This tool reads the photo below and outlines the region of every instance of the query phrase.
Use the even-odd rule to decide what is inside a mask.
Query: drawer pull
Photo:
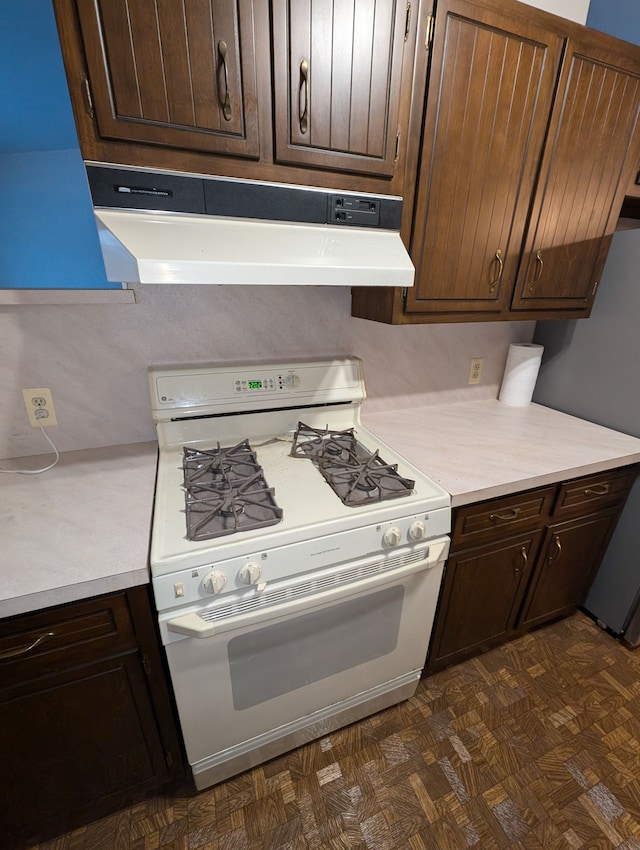
[[[0,660],[7,660],[27,654],[46,640],[55,636],[55,632],[48,632],[43,634],[37,638],[28,646],[2,652],[0,652]]]
[[[562,545],[559,537],[556,535],[554,538],[553,542],[555,546],[556,550],[556,555],[549,554],[548,559],[549,563],[559,560],[561,556],[562,552]]]
[[[526,546],[522,546],[521,551],[520,549],[519,555],[523,562],[522,569],[517,566],[514,569],[514,574],[518,575],[527,568],[528,562],[528,555]]]
[[[519,515],[522,509],[518,508],[514,508],[510,510],[512,511],[502,514],[491,514],[489,518],[493,521],[498,520],[504,521],[508,521],[516,519]]]
[[[606,495],[609,491],[609,486],[608,482],[603,484],[597,484],[585,489],[584,492],[587,495],[598,495],[596,496]]]

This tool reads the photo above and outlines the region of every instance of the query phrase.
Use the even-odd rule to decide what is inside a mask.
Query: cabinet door
[[[183,149],[258,158],[259,152],[253,15],[251,0],[142,0],[76,0],[89,76],[90,94],[100,135],[105,138],[135,141]]]
[[[48,820],[70,817],[91,805],[105,805],[111,796],[125,802],[127,793],[137,796],[159,785],[168,773],[139,655],[131,653],[126,655],[47,676],[0,691],[0,761],[3,771],[3,793],[0,800],[0,827],[5,835],[45,826]]]
[[[560,60],[562,38],[539,27],[524,17],[512,19],[495,7],[480,7],[463,0],[448,0],[438,6],[427,101],[424,136],[411,247],[416,273],[415,287],[408,292],[405,310],[410,313],[478,312],[497,313],[508,308],[513,289],[529,201],[540,156]]]
[[[584,601],[617,521],[618,513],[609,513],[552,525],[548,527],[531,587],[518,625],[528,628],[560,615],[572,612],[575,607]]]
[[[514,309],[583,309],[587,314],[592,303],[621,207],[626,187],[638,165],[639,133],[634,135],[640,103],[640,65],[635,47],[626,53],[609,49],[602,44],[603,36],[586,31],[581,40],[570,40],[565,58],[534,202],[513,303]]]
[[[442,595],[437,612],[432,647],[427,666],[430,671],[476,653],[507,638],[512,631],[526,585],[529,580],[530,565],[535,557],[541,535],[540,530],[531,534],[451,556],[447,563]]]
[[[403,51],[408,14],[406,0],[298,0],[273,0],[273,39],[275,119],[275,158],[278,162],[299,164],[392,177],[395,167]],[[406,96],[411,97],[409,83]]]

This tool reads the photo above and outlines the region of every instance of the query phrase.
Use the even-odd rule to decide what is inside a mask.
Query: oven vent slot
[[[324,573],[316,574],[315,578],[307,577],[296,584],[287,581],[285,587],[274,585],[268,588],[261,594],[257,594],[201,613],[200,615],[206,622],[214,622],[259,610],[278,604],[303,597],[379,574],[423,560],[427,557],[427,550],[423,549],[382,561],[378,560],[370,564],[364,564],[341,572],[328,574]]]

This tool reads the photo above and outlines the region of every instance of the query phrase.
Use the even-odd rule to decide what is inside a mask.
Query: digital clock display
[[[262,381],[258,380],[253,380],[255,381],[248,381],[248,388],[251,389],[261,389],[263,385]]]

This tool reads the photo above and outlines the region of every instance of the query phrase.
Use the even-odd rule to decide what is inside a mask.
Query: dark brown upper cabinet
[[[631,174],[635,173],[639,146],[634,138],[640,100],[640,62],[637,57],[602,44],[600,34],[586,31],[581,38],[572,37],[569,42],[541,171],[541,177],[534,201],[513,303],[515,310],[545,309],[552,310],[576,309],[589,312]]]
[[[428,76],[423,132],[410,250],[416,269],[415,287],[405,291],[360,289],[353,292],[352,315],[392,323],[588,317],[625,194],[640,163],[640,132],[636,132],[640,102],[640,48],[513,0],[439,0]]]
[[[275,132],[275,158],[279,162],[392,176],[396,165],[402,65],[408,10],[406,0],[384,0],[374,3],[364,0],[273,0],[273,33]]]
[[[411,215],[426,72],[426,56],[416,57],[416,39],[426,23],[419,7],[429,0],[234,0],[53,0],[82,155],[85,160],[400,196],[405,195],[405,172],[410,172],[407,222]],[[413,104],[414,59],[416,63],[418,96]]]
[[[87,94],[91,98],[99,133],[103,138],[135,141],[176,148],[258,158],[259,152],[256,69],[253,45],[254,27],[252,4],[249,0],[189,0],[179,3],[167,0],[76,0],[88,71]]]
[[[416,269],[416,285],[408,292],[405,309],[409,314],[463,312],[498,313],[508,308],[529,201],[544,140],[562,49],[561,36],[541,30],[532,21],[511,19],[495,8],[484,11],[471,1],[449,0],[437,15],[412,242],[412,256]]]

